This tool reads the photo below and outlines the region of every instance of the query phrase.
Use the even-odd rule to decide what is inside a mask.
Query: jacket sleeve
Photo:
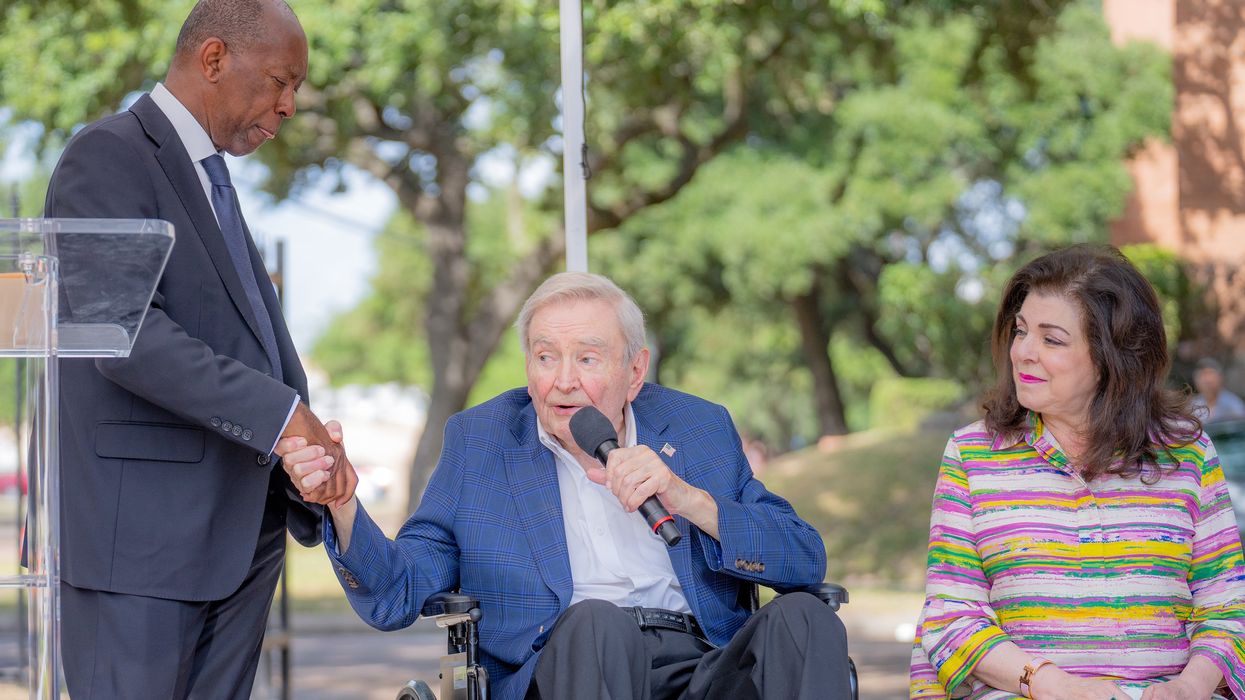
[[[920,649],[914,652],[911,683],[911,697],[940,697],[953,694],[963,684],[983,657],[996,646],[1008,639],[988,601],[989,586],[977,546],[967,475],[962,467],[958,445],[952,437],[946,448],[938,476],[932,508],[926,579],[926,597],[917,632]]]
[[[1201,470],[1201,484],[1189,576],[1189,586],[1193,604],[1189,630],[1192,654],[1206,657],[1220,669],[1235,697],[1245,698],[1245,571],[1240,538],[1222,469],[1213,445],[1207,441],[1204,463]]]
[[[394,540],[388,539],[360,506],[356,515],[349,548],[343,553],[338,553],[336,534],[330,521],[325,525],[325,545],[350,604],[361,618],[378,629],[393,630],[407,627],[417,619],[427,597],[435,593],[455,589],[459,582],[459,552],[453,530],[464,460],[461,420],[456,416],[447,423],[442,454],[419,506]]]
[[[710,570],[776,588],[795,588],[823,582],[826,571],[826,555],[824,543],[816,529],[800,518],[786,500],[770,492],[754,477],[742,448],[740,437],[725,408],[715,406],[713,420],[719,425],[712,435],[730,436],[728,459],[738,499],[727,498],[711,492],[718,506],[719,540],[696,528],[692,528]]]
[[[167,270],[151,302],[129,357],[95,361],[102,375],[134,394],[224,438],[259,451],[269,450],[279,436],[298,392],[279,381],[232,358],[217,353],[204,342],[189,335],[182,326],[165,314],[161,290],[169,283]],[[105,129],[89,129],[76,137],[62,157],[49,188],[45,210],[48,217],[103,218],[160,218],[149,166],[121,136]],[[213,426],[212,418],[244,424],[253,432],[249,441]],[[194,231],[175,231],[176,236],[194,236]]]

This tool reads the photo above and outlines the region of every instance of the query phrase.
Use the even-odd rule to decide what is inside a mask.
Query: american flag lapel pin
[[[673,457],[676,451],[674,447],[668,443],[665,443],[660,451],[668,457]]]

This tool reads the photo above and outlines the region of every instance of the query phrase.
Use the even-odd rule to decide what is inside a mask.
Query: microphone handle
[[[656,496],[649,496],[638,509],[654,533],[658,534],[670,548],[674,546],[681,540],[681,535],[673,518],[661,503]],[[598,447],[594,456],[604,465],[607,461],[609,452],[619,447],[616,440],[607,440]]]
[[[646,521],[656,534],[662,537],[668,547],[673,547],[680,541],[681,535],[675,523],[673,518],[655,496],[651,496],[642,503],[638,510],[644,515]]]

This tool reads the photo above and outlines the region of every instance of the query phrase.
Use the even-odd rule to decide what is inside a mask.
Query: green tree
[[[672,203],[633,218],[597,255],[632,288],[648,285],[664,291],[645,295],[646,307],[664,326],[692,303],[721,308],[726,300],[763,309],[752,317],[760,324],[792,324],[799,332],[798,354],[808,371],[820,434],[839,434],[849,427],[834,345],[840,336],[871,349],[898,375],[947,377],[975,388],[989,376],[988,337],[995,301],[1016,260],[1071,241],[1105,241],[1108,222],[1120,212],[1131,186],[1124,161],[1146,137],[1166,134],[1171,93],[1168,59],[1149,45],[1114,46],[1093,3],[1070,3],[1023,49],[984,2],[971,12],[942,15],[924,6],[892,14],[881,62],[871,61],[848,93],[821,96],[838,100],[829,111],[805,110],[716,161]],[[666,362],[693,333],[681,330],[664,340]],[[789,383],[783,396],[800,396],[802,381]],[[765,333],[760,327],[735,328],[737,335]]]
[[[432,382],[428,424],[415,457],[412,501],[441,448],[441,424],[462,405],[525,295],[559,262],[564,241],[558,225],[526,224],[495,253],[511,262],[500,272],[474,264],[467,192],[478,177],[480,158],[499,155],[521,162],[560,153],[554,96],[559,83],[556,5],[520,0],[343,0],[298,8],[312,48],[311,73],[298,98],[302,116],[283,129],[282,137],[257,155],[271,171],[266,187],[282,197],[320,178],[338,179],[346,167],[361,168],[392,188],[402,208],[418,225],[432,281],[422,298],[421,327],[406,330],[426,343]],[[782,89],[799,86],[786,76],[810,76],[807,62],[824,36],[870,38],[866,19],[888,9],[883,0],[834,0],[819,4],[724,3],[713,0],[597,1],[585,7],[591,146],[588,164],[594,175],[589,227],[593,232],[618,226],[638,211],[673,198],[704,164],[749,132],[749,123],[783,101]],[[0,98],[20,118],[45,124],[45,144],[56,144],[78,124],[116,109],[130,91],[147,87],[164,72],[177,28],[191,3],[160,0],[13,0],[2,15]],[[541,199],[545,210],[557,211],[555,182]]]
[[[669,212],[721,154],[743,142],[763,148],[767,167],[812,171],[818,188],[799,197],[810,217],[778,213],[785,192],[774,190],[768,217],[727,205],[718,217],[779,218],[801,233],[730,239],[742,246],[722,261],[766,257],[764,276],[739,269],[709,280],[708,290],[730,289],[732,302],[757,277],[753,317],[796,316],[797,346],[811,377],[824,433],[847,428],[829,347],[850,323],[895,367],[913,373],[878,330],[880,271],[895,261],[924,258],[936,241],[970,227],[962,197],[980,182],[1000,182],[999,202],[1023,201],[1025,228],[1052,240],[1094,237],[1124,188],[1123,154],[1144,134],[1162,129],[1170,99],[1163,60],[1147,50],[1112,48],[1095,13],[1065,1],[989,0],[968,4],[950,0],[829,0],[819,3],[724,3],[717,0],[594,0],[585,6],[591,232],[619,228],[656,206]],[[381,241],[390,248],[378,281],[389,294],[368,299],[353,324],[356,358],[371,350],[370,331],[397,326],[385,342],[393,362],[361,362],[376,379],[424,377],[432,385],[428,422],[413,464],[412,500],[440,450],[443,421],[463,406],[527,293],[558,264],[563,252],[556,178],[531,202],[497,191],[477,207],[467,195],[481,185],[481,162],[500,159],[520,165],[561,156],[555,100],[558,83],[556,6],[523,0],[342,0],[298,7],[311,44],[311,73],[299,96],[300,115],[257,158],[268,166],[267,189],[281,198],[317,181],[340,182],[345,168],[360,168],[391,187],[404,215]],[[0,16],[0,97],[18,119],[42,123],[44,147],[55,148],[76,125],[116,109],[128,95],[162,76],[189,0],[10,0]],[[654,236],[683,237],[708,220],[688,215],[679,227],[636,224]],[[350,355],[349,339],[337,332],[325,352]],[[748,172],[746,182],[763,186],[768,172]],[[422,257],[396,252],[403,245],[419,245]],[[981,236],[958,235],[978,248]]]

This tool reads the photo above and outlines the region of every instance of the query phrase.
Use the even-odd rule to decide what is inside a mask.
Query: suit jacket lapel
[[[504,457],[511,490],[532,552],[544,581],[557,596],[563,608],[569,605],[573,589],[557,473],[553,454],[540,443],[535,428],[535,413],[529,405],[523,412],[514,432],[518,446],[507,450]]]
[[[212,210],[190,158],[168,119],[148,95],[143,95],[130,109],[137,117],[147,133],[158,145],[156,157],[187,212],[229,295],[251,331],[262,345],[258,324]]]
[[[670,438],[668,434],[669,421],[663,416],[657,415],[647,410],[648,404],[637,397],[637,401],[631,404],[637,422],[637,444],[648,446],[663,460],[675,475],[682,479],[686,479],[686,469],[683,452],[675,444],[673,456],[662,451]],[[678,544],[668,550],[672,563],[684,589],[690,591],[694,582],[691,577],[690,546],[691,525],[683,516],[675,514],[673,519],[682,536]]]

